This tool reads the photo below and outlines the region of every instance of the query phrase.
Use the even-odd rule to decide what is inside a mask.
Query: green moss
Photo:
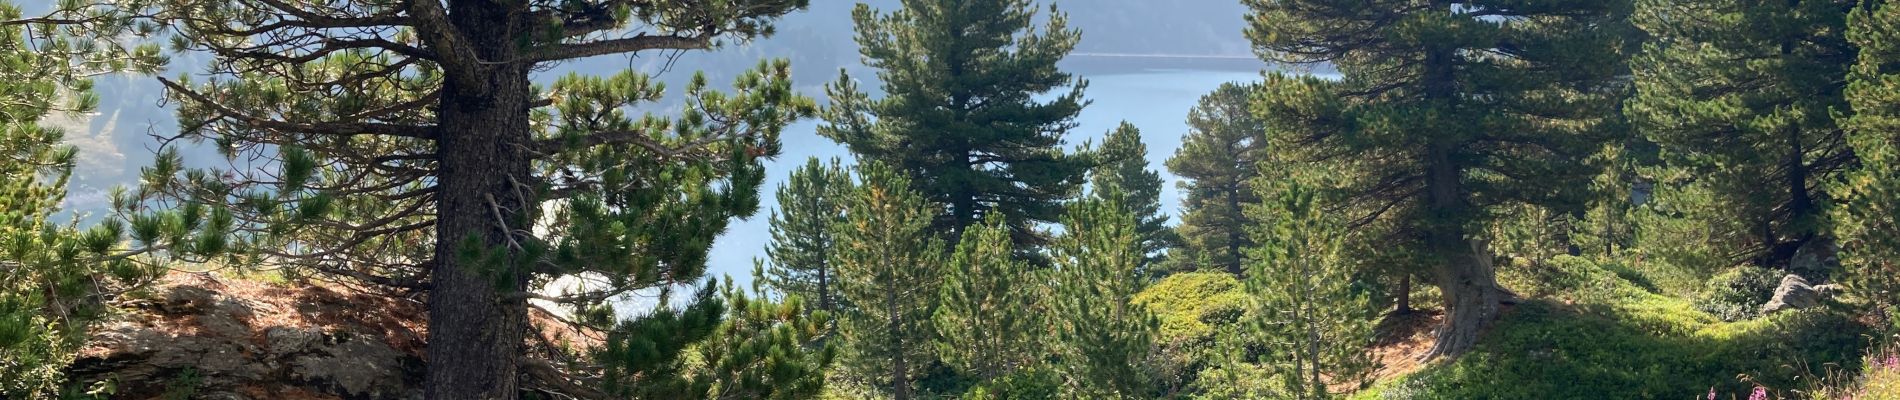
[[[1713,388],[1722,393],[1745,393],[1757,384],[1781,391],[1807,389],[1807,377],[1824,375],[1827,368],[1858,370],[1867,328],[1839,314],[1823,310],[1789,312],[1743,322],[1725,322],[1695,308],[1685,299],[1660,294],[1613,271],[1574,257],[1557,257],[1546,264],[1547,296],[1527,301],[1506,312],[1474,351],[1452,362],[1436,365],[1399,379],[1391,379],[1353,396],[1360,399],[1433,399],[1522,398],[1554,399],[1697,398]]]

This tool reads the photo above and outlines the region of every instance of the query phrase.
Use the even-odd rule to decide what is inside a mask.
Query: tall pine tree
[[[933,209],[896,170],[874,163],[860,164],[858,171],[860,182],[846,204],[846,219],[833,227],[838,246],[832,257],[839,273],[840,293],[854,308],[842,314],[840,331],[848,349],[845,367],[857,378],[889,389],[888,395],[899,400],[913,398],[912,381],[934,362],[932,316],[937,307],[943,243],[929,230]]]
[[[1342,179],[1328,199],[1330,209],[1350,213],[1349,224],[1393,218],[1401,237],[1410,237],[1435,270],[1447,312],[1431,356],[1457,355],[1471,348],[1480,330],[1492,320],[1506,294],[1496,283],[1491,254],[1480,228],[1497,206],[1518,203],[1574,209],[1581,201],[1589,176],[1578,160],[1601,147],[1604,123],[1614,114],[1628,5],[1625,1],[1247,0],[1254,13],[1248,34],[1265,60],[1284,63],[1330,63],[1342,73],[1339,81],[1273,75],[1257,105],[1269,123],[1275,161],[1324,169]]]
[[[1246,232],[1247,227],[1257,223],[1243,213],[1244,206],[1260,202],[1250,184],[1260,171],[1256,165],[1266,159],[1266,127],[1264,121],[1250,111],[1250,96],[1256,91],[1257,85],[1228,83],[1201,98],[1187,116],[1190,131],[1182,137],[1182,145],[1166,163],[1169,171],[1184,179],[1178,184],[1183,191],[1182,221],[1177,230],[1183,239],[1183,253],[1175,258],[1175,266],[1204,259],[1211,264],[1194,268],[1219,269],[1238,275],[1243,272],[1243,250],[1253,244]]]
[[[1851,15],[1848,36],[1859,49],[1858,61],[1851,71],[1845,95],[1853,109],[1852,118],[1847,121],[1849,141],[1860,160],[1860,169],[1847,175],[1838,188],[1844,200],[1834,213],[1838,234],[1843,241],[1843,263],[1847,270],[1845,281],[1863,298],[1873,300],[1877,306],[1892,307],[1900,304],[1900,3],[1870,1]],[[1900,309],[1889,308],[1886,312],[1891,320]]]
[[[1634,22],[1652,38],[1634,61],[1636,95],[1630,99],[1626,112],[1642,133],[1664,148],[1668,163],[1693,176],[1693,184],[1706,186],[1727,216],[1743,219],[1742,223],[1717,226],[1719,237],[1742,247],[1763,266],[1781,266],[1805,243],[1823,235],[1822,211],[1831,197],[1824,188],[1855,159],[1834,112],[1848,109],[1843,96],[1845,75],[1856,54],[1845,36],[1846,16],[1858,0],[1722,0],[1708,1],[1638,0]]]
[[[1041,340],[1047,333],[1045,320],[1038,312],[1044,271],[1031,269],[1026,263],[1015,259],[1003,217],[999,214],[991,214],[981,223],[966,230],[950,261],[943,270],[939,301],[933,320],[939,336],[938,353],[946,363],[964,375],[984,382],[1033,366],[1043,357]]]
[[[745,40],[770,34],[776,18],[806,5],[806,0],[634,1],[357,0],[334,2],[259,0],[175,1],[111,0],[62,3],[45,21],[63,25],[37,34],[83,36],[88,46],[67,48],[82,62],[122,57],[147,60],[162,53],[209,57],[189,75],[159,79],[178,108],[179,131],[164,134],[165,151],[143,180],[138,207],[211,209],[212,221],[231,221],[227,236],[205,236],[195,250],[218,249],[254,256],[268,266],[390,290],[422,292],[428,301],[427,399],[512,399],[519,396],[519,377],[550,376],[523,370],[529,298],[592,307],[624,292],[697,280],[706,268],[707,250],[730,219],[754,213],[764,170],[758,159],[778,152],[777,135],[786,124],[815,112],[814,102],[791,91],[788,64],[765,63],[735,80],[732,93],[717,92],[700,76],[683,87],[684,103],[679,118],[636,114],[662,96],[663,87],[637,71],[621,71],[608,78],[569,75],[545,87],[531,83],[537,72],[559,63],[596,56],[709,49],[726,40]],[[226,170],[184,170],[176,149],[187,143],[211,143],[237,166]],[[533,292],[534,287],[566,275],[598,276],[605,284],[557,296]]]
[[[1147,280],[1138,268],[1143,259],[1136,220],[1121,203],[1125,198],[1118,187],[1110,185],[1091,189],[1101,192],[1072,206],[1063,219],[1064,234],[1057,238],[1051,249],[1055,270],[1052,313],[1062,368],[1067,372],[1065,391],[1075,398],[1112,399],[1153,397],[1155,377],[1146,359],[1154,349],[1159,320],[1143,306],[1131,302]]]
[[[860,159],[881,162],[906,175],[927,200],[940,206],[931,229],[948,240],[960,238],[962,229],[977,223],[994,211],[1005,215],[1020,256],[1033,257],[1046,240],[1035,225],[1054,221],[1061,213],[1061,200],[1073,197],[1089,165],[1085,158],[1063,154],[1063,138],[1086,103],[1082,96],[1086,83],[1057,68],[1057,64],[1076,44],[1080,33],[1067,27],[1065,15],[1051,8],[1042,27],[1035,26],[1036,9],[1031,0],[903,0],[903,8],[884,14],[861,4],[853,11],[860,51],[867,65],[877,69],[884,99],[871,100],[843,75],[827,89],[833,104],[819,133],[848,146]]]
[[[841,307],[835,286],[836,272],[830,260],[837,244],[830,228],[843,219],[845,200],[853,191],[849,174],[835,157],[829,164],[822,164],[814,157],[801,167],[792,171],[786,183],[780,185],[777,190],[778,209],[769,218],[771,240],[766,249],[772,265],[764,276],[769,285],[782,293],[801,295],[815,309],[835,314]]]
[[[1158,173],[1150,169],[1147,160],[1147,147],[1141,140],[1139,129],[1124,121],[1106,136],[1100,148],[1093,153],[1100,163],[1090,173],[1091,185],[1098,187],[1114,186],[1122,189],[1126,197],[1123,206],[1128,207],[1127,212],[1137,219],[1137,235],[1144,258],[1138,269],[1145,275],[1155,275],[1157,268],[1165,261],[1169,250],[1178,246],[1181,237],[1167,223],[1169,217],[1159,211],[1162,181]]]

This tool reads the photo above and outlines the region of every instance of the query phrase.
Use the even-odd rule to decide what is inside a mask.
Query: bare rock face
[[[1795,251],[1788,264],[1788,271],[1811,281],[1823,280],[1833,272],[1839,270],[1840,263],[1839,252],[1839,247],[1834,241],[1822,237],[1808,241]]]
[[[1823,285],[1813,286],[1804,278],[1795,274],[1789,274],[1784,277],[1779,285],[1775,290],[1770,301],[1761,307],[1760,312],[1764,315],[1787,309],[1804,309],[1819,305],[1821,301],[1837,293],[1840,288],[1836,285]]]
[[[308,399],[419,399],[422,373],[421,305],[390,298],[332,290],[318,286],[289,287],[187,274],[173,274],[152,288],[151,295],[129,302],[122,317],[96,327],[69,373],[77,383],[110,381],[115,389],[112,397],[138,399],[182,396],[187,398],[299,400]]]

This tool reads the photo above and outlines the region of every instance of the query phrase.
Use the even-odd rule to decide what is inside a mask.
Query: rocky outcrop
[[[1833,272],[1838,270],[1840,265],[1839,252],[1839,247],[1835,242],[1824,237],[1820,237],[1806,242],[1798,248],[1788,262],[1788,272],[1798,275],[1810,281],[1823,280]]]
[[[315,285],[283,286],[195,274],[173,274],[150,288],[149,294],[124,302],[124,314],[95,328],[68,375],[80,383],[110,381],[116,398],[147,398],[176,397],[218,399],[393,399],[420,398],[419,385],[423,370],[422,307],[414,302]]]
[[[1785,276],[1773,293],[1771,300],[1760,307],[1760,314],[1765,315],[1788,309],[1804,309],[1818,305],[1824,300],[1836,294],[1839,290],[1838,285],[1810,285],[1806,278],[1795,274],[1790,274]]]

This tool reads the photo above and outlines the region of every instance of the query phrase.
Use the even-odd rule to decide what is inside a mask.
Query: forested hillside
[[[1900,39],[1900,5],[1884,0],[1291,0],[1185,1],[886,0],[867,3],[791,0],[114,0],[0,3],[0,399],[1751,399],[1900,399]],[[1224,82],[1184,108],[1150,106],[1097,136],[1080,122],[1104,96],[1161,97],[1096,90],[1076,59],[1159,75],[1195,59],[1225,61],[1252,55],[1258,79]],[[747,233],[765,238],[749,266],[723,265],[716,242]],[[1144,134],[1147,113],[1184,120],[1177,144]],[[137,139],[111,134],[122,115],[166,115]],[[816,140],[836,146],[841,156],[777,161]],[[147,154],[127,158],[100,141],[135,141]]]

